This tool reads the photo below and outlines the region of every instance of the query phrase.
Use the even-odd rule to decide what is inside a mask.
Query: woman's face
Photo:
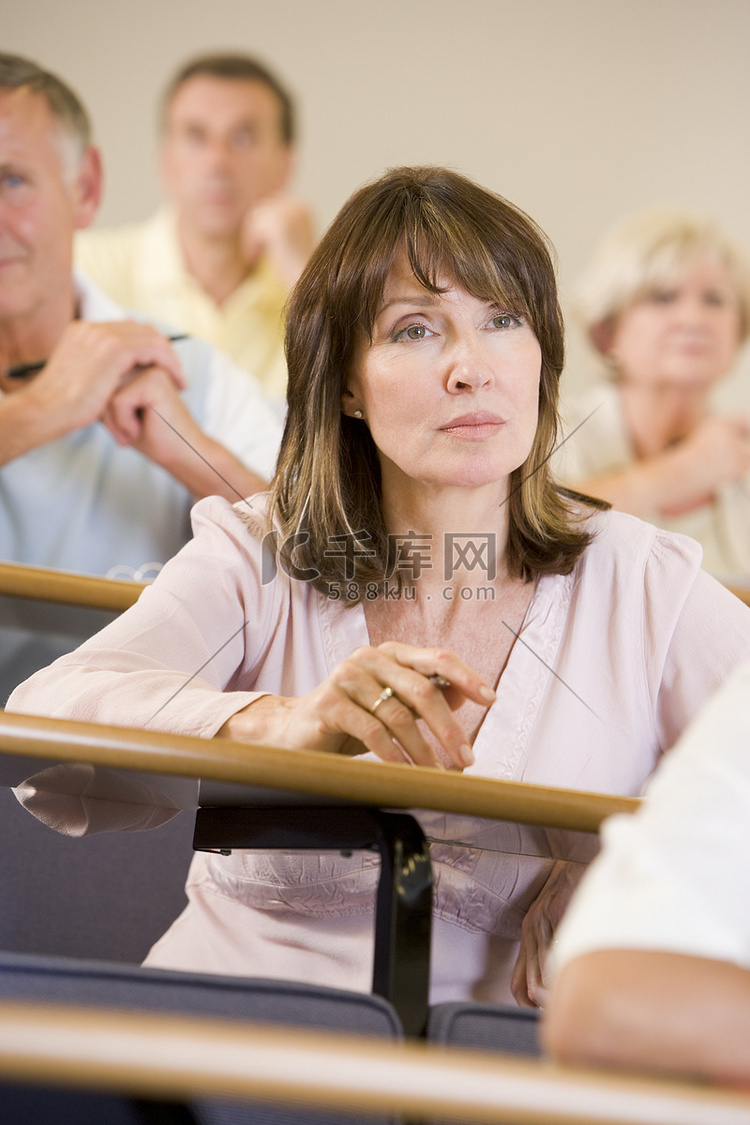
[[[654,290],[622,313],[616,325],[608,352],[621,376],[632,381],[652,385],[678,384],[685,387],[706,387],[720,379],[732,366],[740,341],[740,310],[736,291],[726,267],[706,257],[687,266],[674,285]]]
[[[478,486],[502,481],[528,457],[536,431],[542,350],[530,326],[506,309],[476,298],[442,278],[445,292],[434,295],[419,284],[404,260],[390,273],[370,341],[360,342],[342,401],[343,412],[351,416],[360,408],[380,455],[384,489],[402,486],[409,480],[436,486]]]

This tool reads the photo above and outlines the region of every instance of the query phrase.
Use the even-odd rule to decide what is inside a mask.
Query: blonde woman
[[[578,307],[589,340],[606,364],[610,377],[570,404],[566,414],[566,433],[573,434],[561,449],[555,466],[562,479],[584,491],[608,500],[614,507],[697,539],[703,547],[705,568],[719,575],[750,574],[750,417],[741,413],[716,415],[711,410],[712,391],[731,370],[750,328],[750,267],[741,250],[710,220],[677,211],[640,213],[620,223],[605,237],[580,285]]]

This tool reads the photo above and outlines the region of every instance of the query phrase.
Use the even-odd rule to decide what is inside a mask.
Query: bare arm
[[[316,242],[312,217],[308,208],[298,200],[284,194],[279,194],[265,200],[252,209],[246,217],[242,233],[244,254],[248,263],[253,264],[262,253],[266,253],[289,290],[293,287],[305,266]]]
[[[575,482],[580,490],[607,500],[617,509],[638,516],[647,516],[655,512],[665,515],[677,515],[711,501],[718,488],[745,475],[750,469],[750,444],[746,420],[740,417],[718,417],[706,419],[687,439],[657,455],[639,460],[623,469]]]
[[[4,464],[63,435],[91,424],[102,416],[112,396],[129,377],[135,366],[158,363],[174,388],[183,388],[185,384],[178,359],[166,339],[151,326],[128,321],[105,324],[75,321],[68,326],[41,372],[18,389],[6,382],[5,389],[9,391],[0,401],[0,464]]]
[[[130,445],[167,470],[198,499],[211,495],[219,495],[233,503],[264,489],[267,483],[247,467],[221,443],[209,437],[196,422],[185,405],[168,373],[158,368],[150,368],[142,371],[114,394],[103,416],[103,421],[122,445]]]
[[[702,1078],[729,1085],[750,1087],[750,971],[723,961],[666,952],[610,949],[584,954],[563,966],[541,1025],[544,1048],[566,1063],[623,1068]]]

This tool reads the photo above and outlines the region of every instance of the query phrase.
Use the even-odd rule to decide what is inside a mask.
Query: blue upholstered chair
[[[77,839],[63,836],[42,824],[21,807],[10,790],[0,786],[0,950],[140,963],[150,948],[182,910],[187,902],[183,887],[192,855],[193,814],[185,812],[158,828],[147,832],[105,833]]]
[[[121,1008],[198,1015],[382,1037],[393,1040],[401,1039],[401,1027],[393,1008],[380,997],[288,982],[176,972],[99,962],[0,953],[0,998]],[[36,1089],[10,1084],[0,1084],[0,1121],[22,1125],[185,1125],[191,1121],[208,1125],[349,1125],[349,1117],[326,1112],[215,1101],[200,1101],[186,1108],[89,1093]],[[363,1118],[359,1116],[350,1120],[384,1123],[391,1118]]]
[[[471,1002],[456,1002],[437,1005],[430,1009],[428,1027],[428,1039],[435,1043],[485,1051],[495,1051],[507,1054],[538,1057],[541,1053],[538,1037],[538,1011],[530,1009],[523,1009],[510,1006]]]

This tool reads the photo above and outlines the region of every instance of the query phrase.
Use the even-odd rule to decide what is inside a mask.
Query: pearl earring
[[[357,408],[354,412],[354,417],[360,420],[363,419],[364,415],[362,410]]]

